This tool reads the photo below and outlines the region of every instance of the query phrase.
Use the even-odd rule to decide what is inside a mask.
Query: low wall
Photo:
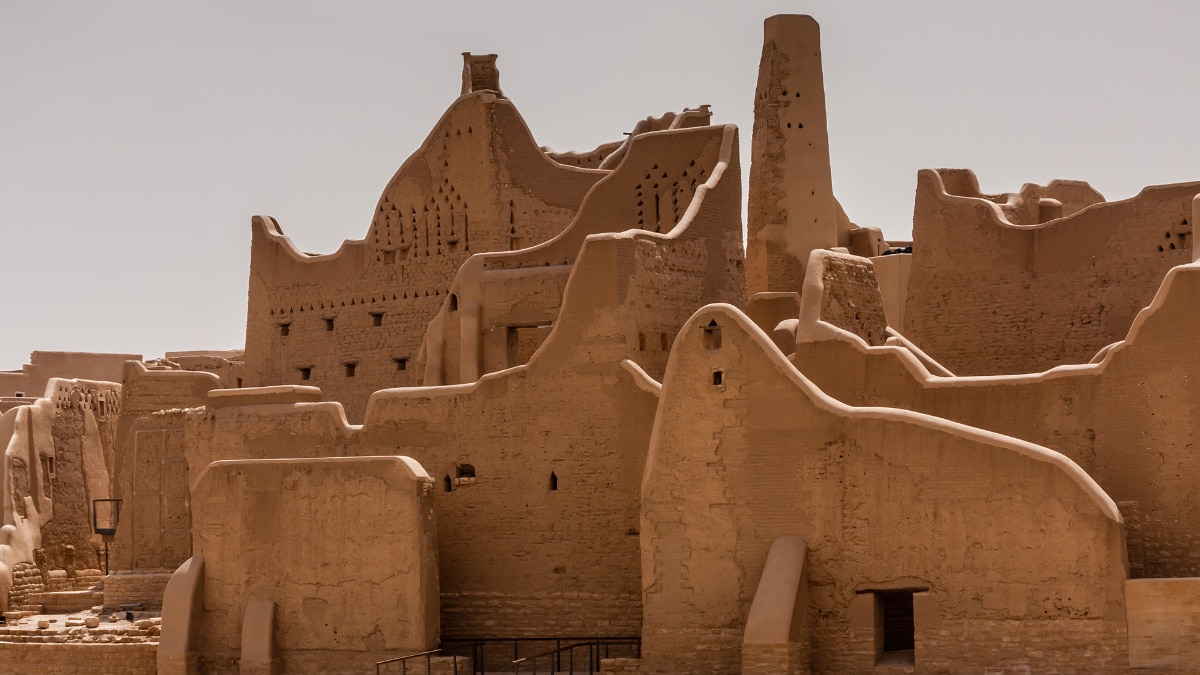
[[[118,607],[125,604],[141,603],[148,608],[161,608],[166,585],[171,575],[170,570],[159,573],[122,573],[112,574],[104,578],[104,603],[106,607]]]
[[[28,603],[31,595],[44,592],[46,588],[44,579],[40,571],[33,562],[19,562],[13,565],[12,576],[12,585],[9,591],[9,609],[15,609]]]
[[[1130,671],[1160,674],[1196,672],[1196,665],[1200,658],[1200,643],[1194,638],[1200,623],[1200,578],[1129,579],[1125,585],[1126,609],[1128,629]]]
[[[106,675],[155,675],[157,671],[156,657],[157,643],[125,644],[74,644],[0,643],[0,672],[11,673],[53,673],[57,675],[94,675],[102,672]]]

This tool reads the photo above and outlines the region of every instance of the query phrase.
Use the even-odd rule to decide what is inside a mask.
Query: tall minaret
[[[777,15],[767,19],[756,94],[748,202],[747,282],[749,294],[767,291],[801,291],[808,254],[814,249],[846,245],[839,241],[838,207],[832,192],[829,148],[818,23],[808,15]]]

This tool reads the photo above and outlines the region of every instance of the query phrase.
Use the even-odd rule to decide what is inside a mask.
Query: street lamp
[[[92,503],[93,519],[93,528],[95,533],[101,535],[105,546],[105,576],[109,575],[109,543],[114,540],[119,520],[122,499],[94,499]]]

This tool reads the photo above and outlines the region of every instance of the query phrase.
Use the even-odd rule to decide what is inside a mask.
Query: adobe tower
[[[748,203],[747,279],[749,295],[765,291],[800,291],[808,255],[814,249],[847,245],[849,222],[841,216],[832,189],[818,22],[808,15],[779,15],[767,18],[756,93]]]

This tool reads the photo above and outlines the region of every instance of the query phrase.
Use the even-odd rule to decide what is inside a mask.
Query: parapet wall
[[[112,382],[119,382],[125,362],[129,360],[142,360],[141,355],[131,354],[43,351],[33,351],[30,357],[30,363],[24,365],[20,371],[0,372],[0,397],[14,397],[19,391],[24,397],[37,398],[46,394],[49,381],[54,378]]]
[[[791,534],[807,541],[811,630],[808,635],[813,672],[873,673],[883,632],[873,598],[888,591],[909,590],[913,601],[915,663],[932,672],[1076,669],[1083,662],[1090,672],[1127,673],[1122,585],[1126,575],[1121,519],[1116,506],[1076,464],[1056,452],[1014,439],[898,409],[847,407],[824,395],[786,361],[767,336],[733,307],[713,306],[700,310],[682,329],[668,364],[642,489],[642,544],[644,608],[642,673],[737,672],[741,664],[740,635],[772,541]]]
[[[384,390],[373,395],[362,428],[348,424],[338,403],[316,401],[320,393],[298,388],[211,391],[206,409],[187,414],[188,458],[192,470],[220,459],[335,456],[404,453],[420,462],[436,481],[433,503],[438,519],[443,629],[447,637],[578,635],[636,636],[641,626],[638,544],[638,488],[657,398],[657,384],[636,364],[642,355],[639,337],[661,322],[679,326],[705,293],[740,292],[742,285],[722,287],[711,281],[740,252],[724,233],[738,230],[736,217],[664,233],[634,232],[594,235],[585,240],[566,285],[561,311],[548,336],[526,364],[483,376],[471,384]],[[737,190],[708,193],[705,204],[736,215]],[[734,157],[735,139],[727,129],[721,136],[723,156]],[[657,302],[669,278],[678,301]],[[736,176],[736,165],[720,165],[714,172]],[[668,266],[688,266],[689,274],[667,270]],[[521,560],[521,565],[497,565],[497,560]]]
[[[219,378],[215,373],[149,368],[138,362],[130,362],[126,364],[122,387],[122,414],[117,424],[112,474],[113,496],[122,499],[122,518],[110,550],[110,570],[126,572],[161,573],[172,571],[191,556],[191,525],[188,488],[188,463],[185,454],[184,423],[188,409],[203,406],[209,391],[219,386]],[[158,599],[145,602],[148,606],[161,604],[161,593]]]
[[[1059,450],[1080,465],[1119,503],[1126,518],[1131,574],[1135,577],[1200,577],[1200,562],[1195,557],[1200,545],[1200,476],[1194,466],[1192,445],[1200,412],[1200,363],[1197,359],[1194,336],[1200,328],[1194,309],[1200,302],[1200,266],[1190,264],[1170,270],[1153,302],[1132,324],[1127,339],[1111,347],[1093,364],[1066,366],[1035,374],[985,377],[933,377],[906,348],[868,346],[850,334],[829,332],[824,340],[797,344],[793,360],[797,368],[831,397],[851,405],[882,405],[913,410],[1017,437]]]
[[[632,141],[621,165],[589,192],[572,224],[562,233],[544,244],[509,253],[491,253],[474,256],[460,269],[446,301],[427,332],[422,365],[427,385],[476,381],[479,375],[525,363],[548,333],[560,310],[562,293],[586,237],[605,232],[625,231],[663,233],[657,259],[639,258],[646,266],[631,278],[654,285],[654,294],[645,303],[656,311],[640,313],[636,360],[653,376],[659,376],[683,311],[713,301],[744,303],[740,218],[736,128],[725,126],[640,134]]]
[[[1191,200],[1200,190],[1200,183],[1148,187],[1132,199],[1090,205],[1078,212],[1034,225],[1016,225],[1006,219],[1003,208],[985,196],[960,196],[968,187],[953,187],[970,172],[938,170],[919,171],[914,220],[914,246],[903,327],[905,335],[953,372],[967,376],[1040,371],[1064,363],[1086,363],[1101,348],[1123,338],[1138,311],[1149,303],[1167,269],[1192,260]]]
[[[814,250],[807,262],[803,292],[800,299],[799,325],[796,339],[812,339],[809,335],[802,334],[800,327],[807,328],[823,324],[828,324],[857,335],[869,344],[880,345],[886,340],[888,323],[882,297],[872,261],[865,258],[823,250]]]
[[[309,384],[321,387],[330,399],[343,402],[351,420],[360,421],[368,396],[376,390],[420,383],[415,361],[427,326],[444,300],[458,267],[474,252],[513,250],[547,240],[568,225],[585,193],[607,172],[563,166],[540,152],[512,103],[487,91],[463,95],[450,107],[418,151],[406,161],[383,192],[365,240],[345,242],[334,254],[317,256],[298,251],[271,218],[255,218],[252,242],[244,385]]]
[[[438,640],[438,571],[431,499],[432,482],[418,463],[403,457],[359,457],[349,458],[221,461],[207,467],[192,492],[194,552],[203,558],[203,600],[195,646],[206,672],[237,672],[263,657],[284,672],[362,672],[392,653],[414,653],[433,648]],[[271,606],[265,615],[257,611],[256,602]]]

